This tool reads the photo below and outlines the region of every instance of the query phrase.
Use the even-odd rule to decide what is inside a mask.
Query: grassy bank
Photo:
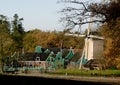
[[[71,69],[56,69],[58,70],[48,71],[42,71],[40,72],[38,71],[39,74],[43,73],[41,74],[53,74],[62,75],[66,75],[79,76],[98,76],[111,77],[120,77],[120,70],[85,70]],[[5,73],[0,73],[0,75],[3,74]],[[33,73],[35,73],[34,70]],[[28,75],[29,73],[29,72],[27,73]],[[31,73],[32,72],[30,72],[30,73]]]
[[[48,72],[48,73],[53,74],[65,75],[69,75],[82,76],[107,76],[105,77],[110,76],[116,76],[116,77],[120,76],[120,70],[79,70],[73,69],[75,70],[71,69],[72,70],[64,69],[58,69],[60,70],[56,70],[52,72]]]

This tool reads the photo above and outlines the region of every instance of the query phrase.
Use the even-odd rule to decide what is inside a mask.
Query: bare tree
[[[119,6],[120,8],[119,2],[113,2],[109,0],[107,0],[107,1],[103,3],[102,1],[100,2],[88,2],[88,0],[84,0],[84,2],[80,0],[62,0],[64,1],[60,1],[65,3],[68,4],[69,2],[69,5],[61,10],[60,13],[64,16],[59,20],[64,23],[66,28],[71,29],[73,29],[76,25],[80,26],[84,24],[91,23],[102,23],[107,22],[112,19],[116,19],[116,16],[117,18],[120,14],[118,11],[120,11]],[[94,19],[91,20],[91,18],[93,18],[94,16]],[[114,9],[116,10],[113,10]]]

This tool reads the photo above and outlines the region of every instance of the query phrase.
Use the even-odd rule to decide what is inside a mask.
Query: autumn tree
[[[53,31],[54,32],[51,32],[47,39],[47,46],[50,47],[59,47],[59,41],[57,35],[57,33]]]
[[[113,19],[112,21],[111,19],[112,23],[110,24],[111,23],[107,23],[102,26],[101,29],[102,34],[104,35],[106,39],[105,38],[106,42],[105,47],[105,52],[104,52],[106,59],[107,57],[108,68],[114,67],[115,68],[120,69],[120,63],[119,65],[120,59],[120,35],[119,37],[120,31],[120,18],[119,16],[116,20],[115,19],[113,23]],[[112,24],[114,23],[114,25],[111,26],[111,24]]]
[[[47,42],[47,38],[51,35],[50,34],[49,32],[45,32],[38,29],[33,29],[35,30],[31,30],[25,33],[24,42],[23,40],[24,46],[24,48],[26,52],[34,52],[35,51],[35,47],[38,46],[40,46],[45,48],[49,47],[47,45],[48,40]]]
[[[9,22],[7,17],[3,15],[0,15],[0,69],[3,65],[1,64],[4,64],[4,57],[8,56],[10,53],[9,53],[11,49],[11,44],[12,40],[10,36],[10,22]]]

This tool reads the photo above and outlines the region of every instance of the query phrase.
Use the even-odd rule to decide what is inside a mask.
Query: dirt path
[[[31,73],[27,74],[13,74],[15,75],[19,76],[17,75],[22,76],[38,77],[46,78],[59,79],[72,80],[79,81],[92,82],[101,82],[102,84],[102,82],[111,84],[112,85],[120,85],[120,77],[91,77],[81,76],[77,76],[63,75],[58,75],[56,74],[52,75],[54,74],[49,74],[41,73],[43,74],[39,73]]]

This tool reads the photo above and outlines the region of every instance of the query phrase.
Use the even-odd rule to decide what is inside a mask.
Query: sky
[[[0,16],[1,14],[5,16],[6,16],[11,20],[13,18],[14,14],[18,14],[19,18],[23,18],[24,19],[23,24],[23,28],[24,26],[25,31],[30,31],[28,30],[37,29],[35,28],[45,31],[52,31],[54,30],[61,31],[65,28],[63,28],[61,23],[59,21],[61,16],[60,15],[58,12],[59,11],[66,6],[63,5],[65,4],[57,3],[59,0],[0,0]]]
[[[24,18],[23,25],[23,26],[26,31],[31,30],[36,28],[39,29],[46,31],[53,30],[62,30],[61,27],[59,20],[60,18],[60,14],[57,12],[60,11],[63,6],[63,4],[57,4],[58,0],[0,0],[0,14],[7,16],[10,20],[11,19],[13,18],[14,14],[18,14],[19,18]]]

